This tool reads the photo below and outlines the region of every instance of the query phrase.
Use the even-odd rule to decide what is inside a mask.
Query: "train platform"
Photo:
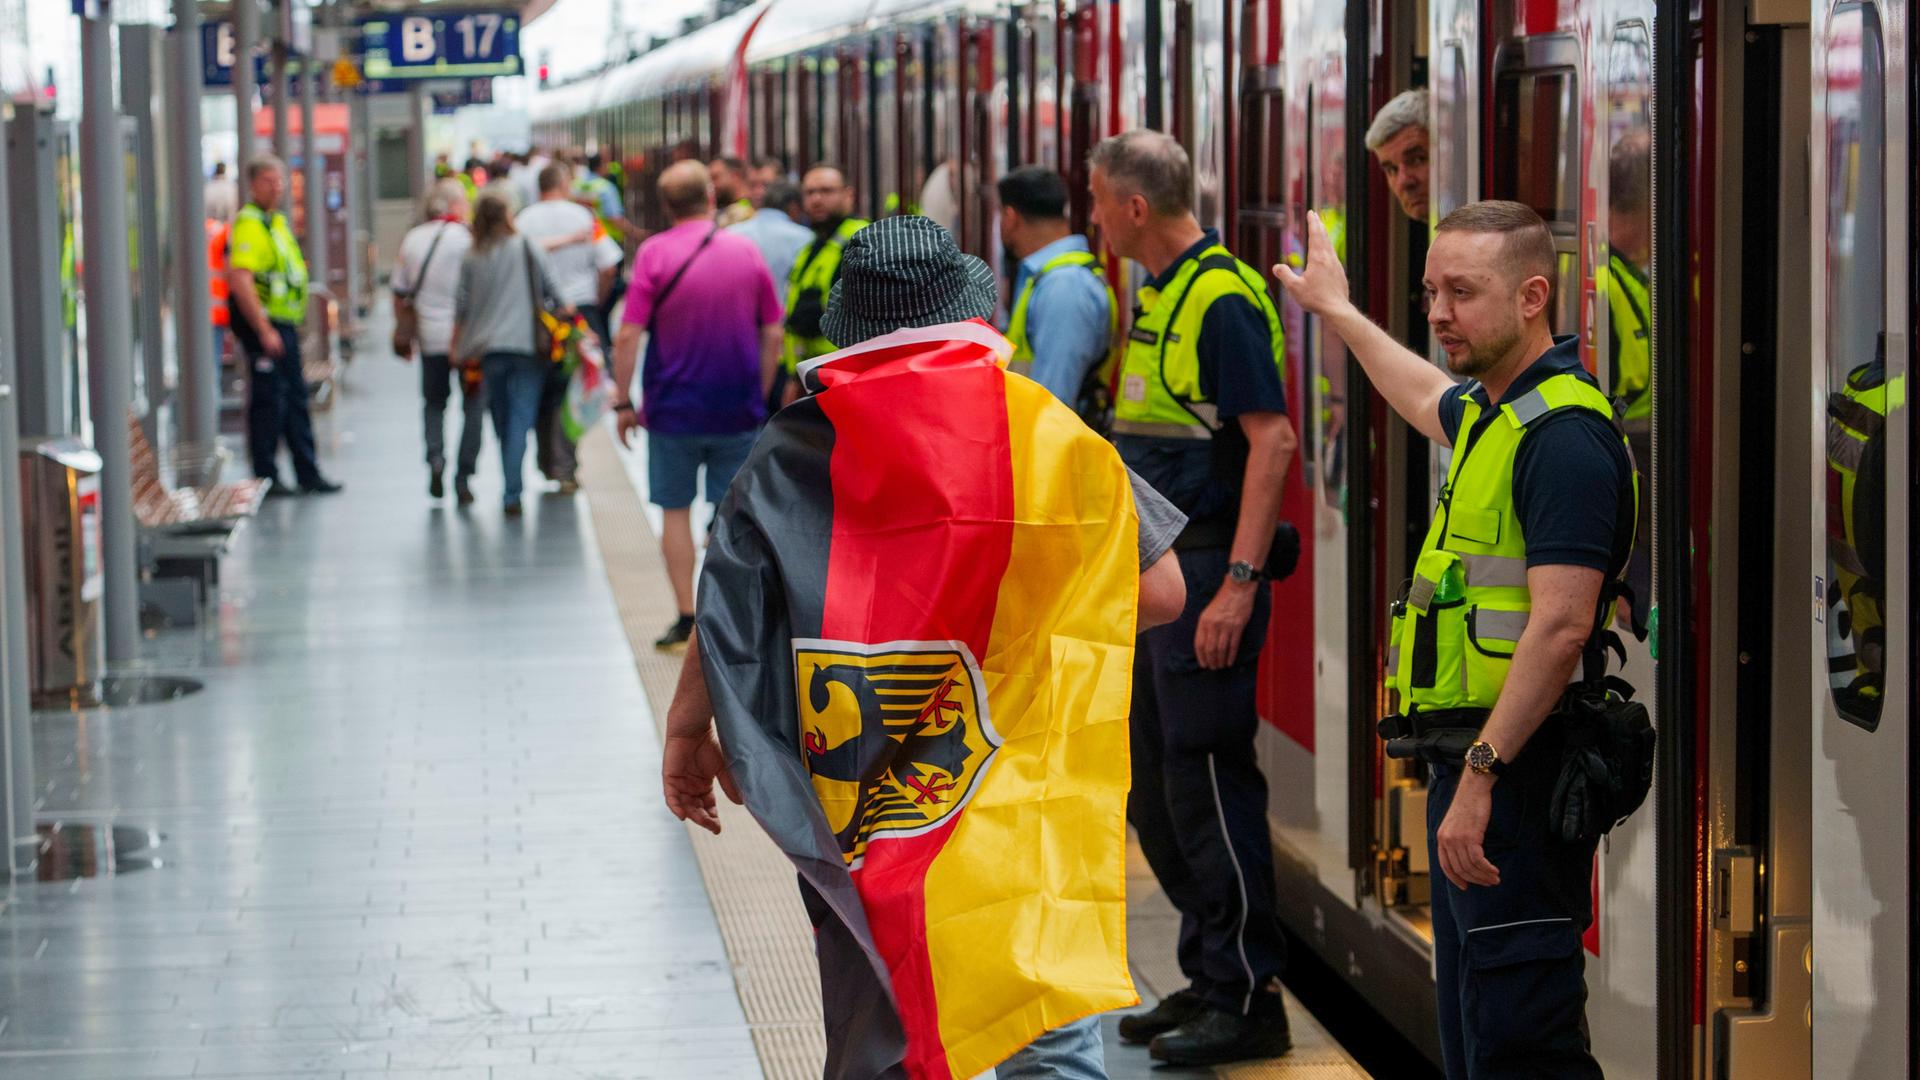
[[[812,940],[787,863],[738,807],[724,806],[726,831],[714,838],[671,819],[659,798],[658,725],[679,664],[649,646],[673,612],[644,498],[644,468],[601,430],[583,443],[583,493],[533,495],[521,521],[500,515],[498,457],[490,441],[470,509],[427,500],[420,460],[418,372],[369,346],[340,376],[333,408],[318,418],[325,462],[348,487],[339,497],[274,500],[239,538],[224,568],[218,616],[205,630],[161,631],[147,643],[145,667],[204,686],[177,700],[35,717],[39,820],[66,825],[43,864],[44,881],[15,883],[0,900],[0,1075],[10,1080],[138,1080],[193,1077],[674,1078],[818,1077],[824,1052]],[[1131,881],[1130,942],[1143,998],[1175,989],[1173,915],[1137,856]],[[1286,1060],[1218,1070],[1223,1077],[1365,1077],[1297,1001],[1292,1003],[1296,1049]],[[1114,1079],[1211,1074],[1153,1069],[1143,1048],[1120,1046],[1108,1021],[1108,1067]]]

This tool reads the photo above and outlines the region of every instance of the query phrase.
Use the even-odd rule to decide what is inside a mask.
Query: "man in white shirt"
[[[473,502],[469,481],[478,464],[486,409],[477,370],[457,367],[449,359],[460,265],[472,242],[466,222],[470,210],[463,186],[451,179],[438,182],[427,196],[427,221],[406,233],[390,281],[396,307],[411,301],[417,317],[417,349],[421,356],[426,458],[430,471],[429,494],[436,499],[444,496],[444,414],[454,385],[462,394],[463,423],[455,479],[455,493],[462,506]],[[400,359],[412,360],[410,352]]]
[[[608,336],[600,305],[623,255],[619,245],[597,230],[593,212],[573,201],[571,168],[555,161],[541,170],[538,177],[539,199],[517,214],[514,222],[519,232],[547,251],[553,277],[561,299],[581,311],[604,351]],[[566,437],[558,412],[566,390],[565,373],[554,364],[543,396],[536,431],[539,460],[543,474],[560,483],[562,494],[576,491],[574,445]]]

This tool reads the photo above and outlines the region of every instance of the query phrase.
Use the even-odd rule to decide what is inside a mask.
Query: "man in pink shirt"
[[[636,255],[614,352],[615,409],[623,445],[637,426],[647,429],[649,498],[663,510],[662,550],[678,606],[678,619],[654,645],[663,652],[683,651],[692,630],[694,549],[690,516],[699,470],[704,467],[706,499],[717,506],[745,459],[766,416],[765,403],[781,354],[784,312],[763,258],[751,240],[722,230],[714,223],[715,194],[707,168],[696,160],[671,165],[658,180],[658,194],[676,225],[646,240]],[[639,401],[628,398],[643,337],[646,350]]]

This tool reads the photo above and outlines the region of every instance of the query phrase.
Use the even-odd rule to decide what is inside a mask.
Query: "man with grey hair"
[[[450,351],[461,262],[472,244],[467,222],[471,210],[463,184],[451,178],[438,181],[427,196],[425,221],[405,234],[390,280],[397,323],[404,304],[412,309],[415,331],[409,342],[396,333],[393,350],[403,360],[410,360],[417,350],[421,360],[424,435],[430,497],[444,497],[445,442],[443,417],[452,392],[457,385],[462,397],[463,422],[454,485],[460,506],[473,503],[470,480],[477,467],[484,426],[485,405],[477,365],[454,365]]]
[[[1429,94],[1424,87],[1401,92],[1379,110],[1365,135],[1365,144],[1379,162],[1387,184],[1409,219],[1424,223],[1428,218]]]
[[[1150,1043],[1152,1056],[1169,1064],[1206,1065],[1284,1054],[1292,1045],[1279,983],[1286,950],[1276,912],[1266,784],[1254,751],[1257,662],[1266,634],[1271,599],[1264,570],[1277,535],[1283,482],[1297,443],[1283,388],[1284,339],[1279,314],[1261,276],[1231,255],[1193,216],[1193,174],[1184,148],[1165,133],[1139,129],[1103,141],[1091,154],[1092,217],[1114,252],[1140,263],[1150,276],[1128,335],[1113,429],[1122,459],[1190,519],[1174,544],[1187,589],[1186,608],[1176,621],[1141,634],[1135,654],[1131,741],[1133,777],[1128,813],[1155,876],[1182,916],[1179,962],[1191,985],[1119,1024],[1122,1039]]]

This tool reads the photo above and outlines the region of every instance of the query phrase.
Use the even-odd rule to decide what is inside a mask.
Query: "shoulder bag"
[[[411,289],[405,291],[395,290],[393,294],[395,302],[395,325],[391,343],[394,354],[403,358],[411,357],[419,345],[418,324],[418,313],[413,299],[425,282],[426,274],[439,244],[451,222],[443,222],[440,229],[435,233]]]

